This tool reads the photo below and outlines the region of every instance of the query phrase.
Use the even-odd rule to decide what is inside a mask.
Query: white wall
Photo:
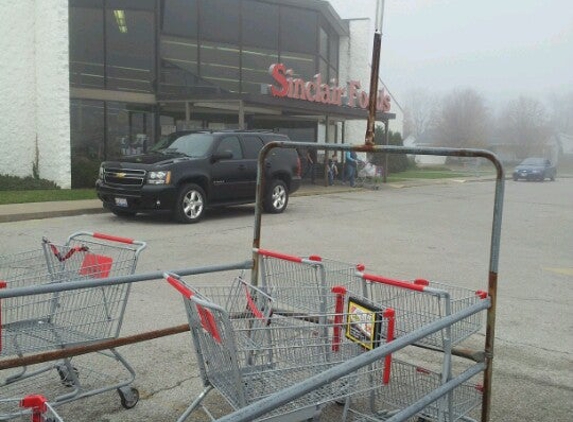
[[[0,49],[2,56],[0,63],[0,114],[1,118],[0,133],[0,173],[18,176],[31,176],[37,145],[40,177],[54,181],[62,188],[69,188],[71,184],[70,153],[69,77],[68,42],[68,0],[22,0],[16,1],[2,0],[3,23],[0,27]]]

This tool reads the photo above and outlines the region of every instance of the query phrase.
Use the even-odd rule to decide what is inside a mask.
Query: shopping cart
[[[358,161],[356,178],[355,182],[356,186],[373,188],[376,189],[381,182],[383,176],[383,172],[382,167],[367,161]]]
[[[21,357],[25,355],[86,345],[118,337],[124,315],[130,288],[129,283],[49,293],[33,294],[4,299],[0,302],[1,314],[0,357]],[[69,236],[65,244],[59,245],[44,239],[40,248],[0,258],[0,289],[28,289],[33,293],[35,288],[46,284],[63,283],[74,280],[85,281],[132,274],[135,270],[140,253],[147,245],[143,242],[100,233],[78,232]],[[125,359],[113,348],[96,357],[67,359],[28,367],[24,366],[8,371],[3,371],[0,381],[0,394],[5,397],[20,397],[31,391],[42,391],[54,406],[112,389],[117,389],[124,407],[131,408],[137,403],[139,396],[137,389],[129,386],[135,379],[135,373]],[[127,371],[127,379],[118,381],[117,374],[105,374],[99,371],[101,357],[114,359],[123,370]],[[10,409],[3,409],[0,418],[9,418],[12,413]]]
[[[324,302],[333,286],[342,286],[370,302],[396,310],[396,336],[403,335],[422,327],[431,322],[449,315],[487,298],[488,293],[421,279],[410,281],[400,280],[365,272],[365,265],[341,262],[316,255],[305,257],[264,249],[258,248],[254,250],[259,258],[259,268],[262,289],[272,288],[274,298],[299,310],[314,313],[332,312]],[[425,338],[417,344],[443,350],[459,343],[480,330],[483,326],[482,314],[478,314],[452,325],[451,333],[439,332]],[[306,296],[302,297],[297,293],[303,288]]]
[[[54,408],[50,405],[45,397],[41,395],[29,395],[21,399],[0,399],[0,403],[8,403],[13,404],[21,409],[18,420],[36,422],[64,422],[56,412]]]
[[[315,313],[301,312],[273,299],[272,290],[268,293],[237,278],[228,286],[201,286],[191,285],[175,274],[165,273],[165,279],[183,295],[199,366],[205,388],[179,419],[183,421],[196,409],[201,408],[212,417],[210,412],[201,402],[214,387],[234,409],[239,409],[270,395],[275,391],[293,385],[346,360],[379,342],[392,340],[393,314],[391,309],[367,314],[358,309],[348,310],[344,307],[344,294],[335,289],[327,293],[322,301],[331,309],[338,309],[337,313]],[[322,389],[316,389],[312,393],[278,408],[260,420],[285,421],[300,421],[319,418],[323,407],[336,401],[340,401],[355,391],[351,386],[355,375]],[[367,319],[376,326],[377,337],[372,339],[368,347],[364,338],[357,340],[343,334],[342,329],[356,319],[361,320]],[[300,285],[289,297],[305,298],[307,289]],[[382,377],[388,378],[390,374],[382,369]],[[389,365],[390,356],[384,362]]]

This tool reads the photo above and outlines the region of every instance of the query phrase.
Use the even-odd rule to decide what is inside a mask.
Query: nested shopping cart
[[[165,273],[165,279],[183,295],[198,363],[205,388],[178,420],[183,421],[193,412],[200,408],[213,418],[211,413],[201,402],[214,387],[234,409],[239,409],[270,395],[276,391],[293,385],[361,353],[364,339],[357,341],[343,335],[343,329],[350,321],[368,319],[380,329],[381,337],[372,341],[380,342],[393,337],[393,312],[389,308],[380,313],[365,313],[358,309],[348,310],[343,308],[344,296],[335,290],[327,292],[322,300],[333,313],[299,311],[274,299],[272,295],[238,278],[228,285],[220,286],[191,284],[175,274]],[[310,394],[276,409],[259,420],[272,421],[301,421],[319,418],[323,408],[337,401],[342,401],[351,393],[355,393],[353,374],[326,388],[316,389]],[[304,298],[308,289],[300,285],[288,296]],[[391,374],[382,368],[382,376],[387,377]],[[390,356],[385,362],[390,363]]]
[[[57,413],[44,396],[32,394],[19,399],[0,399],[0,403],[8,403],[15,407],[19,407],[20,411],[17,419],[22,421],[41,422],[63,422],[63,420]]]
[[[16,357],[86,345],[118,337],[122,324],[131,284],[115,284],[49,293],[36,293],[35,289],[47,284],[64,283],[71,281],[86,281],[132,274],[135,270],[140,253],[147,246],[144,242],[106,234],[82,231],[71,234],[63,245],[43,239],[41,248],[0,257],[0,289],[29,289],[32,294],[2,299],[0,303],[1,313],[0,357]],[[0,394],[4,397],[21,397],[31,391],[41,391],[54,406],[73,400],[117,388],[123,407],[130,408],[137,403],[139,395],[137,390],[129,385],[135,380],[135,373],[126,360],[113,348],[94,356],[59,360],[43,364],[24,366],[2,372],[0,382]],[[116,361],[121,371],[127,372],[124,380],[118,379],[118,374],[106,373],[100,369],[109,367],[109,358]],[[11,415],[17,413],[8,408],[0,412],[0,419],[9,419]]]
[[[458,312],[487,300],[487,293],[419,279],[412,282],[394,279],[364,272],[364,265],[345,263],[320,257],[316,255],[306,258],[264,249],[255,249],[260,259],[261,289],[284,307],[292,311],[312,313],[332,312],[333,303],[326,292],[337,291],[340,296],[336,302],[335,311],[337,315],[350,314],[351,307],[365,311],[380,312],[391,309],[393,313],[392,338],[384,337],[387,341],[408,334]],[[482,326],[481,313],[476,313],[420,339],[415,345],[441,351],[438,371],[434,371],[399,360],[391,361],[391,355],[386,356],[384,363],[365,368],[354,374],[352,402],[360,402],[359,408],[364,409],[366,405],[357,398],[364,395],[370,396],[371,410],[369,415],[382,415],[386,417],[432,391],[452,378],[452,347],[480,330]],[[425,409],[423,415],[426,420],[457,420],[464,416],[481,402],[481,389],[479,385],[464,383],[445,399]],[[369,340],[361,343],[364,350],[370,350],[379,345],[374,343],[381,330],[371,323]],[[382,379],[388,380],[392,372],[392,382],[377,382]],[[359,332],[355,340],[360,343],[359,338],[365,335]],[[367,385],[356,380],[371,380]],[[377,372],[384,372],[384,376],[375,376]],[[347,331],[345,336],[352,338],[351,332]]]

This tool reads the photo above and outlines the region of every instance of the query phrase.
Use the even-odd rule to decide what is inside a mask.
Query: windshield
[[[542,158],[527,158],[520,164],[523,165],[543,165],[544,163],[544,159]]]
[[[151,151],[169,155],[182,155],[195,158],[205,157],[208,153],[213,142],[213,137],[211,134],[199,133],[192,133],[190,134],[175,136],[169,136],[163,139],[153,147]]]

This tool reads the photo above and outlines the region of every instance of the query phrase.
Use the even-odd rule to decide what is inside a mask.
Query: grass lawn
[[[38,202],[61,201],[73,200],[94,199],[97,199],[95,189],[65,189],[43,190],[8,191],[0,191],[0,205],[7,204]]]

